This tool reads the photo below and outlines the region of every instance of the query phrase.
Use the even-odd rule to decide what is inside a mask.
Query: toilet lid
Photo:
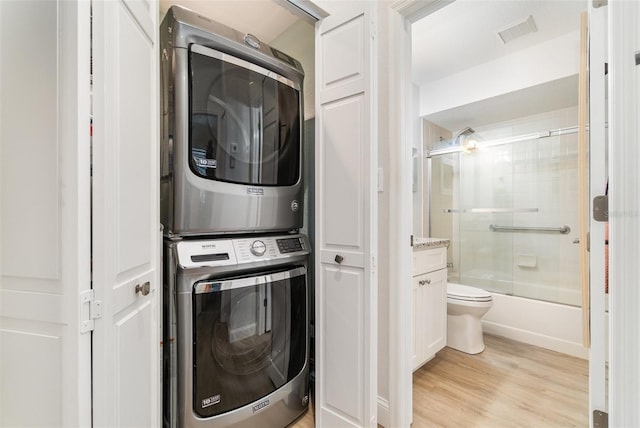
[[[451,299],[457,300],[470,301],[482,302],[491,301],[492,297],[490,293],[485,290],[479,288],[468,286],[452,283],[447,283],[447,297]]]

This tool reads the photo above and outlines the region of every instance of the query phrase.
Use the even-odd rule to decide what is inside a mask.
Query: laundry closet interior
[[[163,268],[163,416],[166,427],[222,426],[259,424],[266,419],[273,426],[286,426],[307,410],[310,398],[311,291],[309,257],[312,245],[302,230],[304,206],[303,145],[303,70],[299,61],[263,42],[255,35],[242,33],[180,6],[171,6],[160,27],[161,69],[161,164],[160,203],[164,237]]]

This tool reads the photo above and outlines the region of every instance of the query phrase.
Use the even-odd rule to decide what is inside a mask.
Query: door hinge
[[[86,333],[94,330],[95,324],[95,319],[101,318],[102,312],[101,301],[95,300],[95,293],[93,289],[80,292],[80,333]]]
[[[601,195],[597,196],[593,199],[593,217],[595,221],[602,222],[607,222],[609,214],[608,211],[608,195]]]
[[[594,410],[593,413],[593,427],[596,428],[608,428],[608,413],[598,410]]]

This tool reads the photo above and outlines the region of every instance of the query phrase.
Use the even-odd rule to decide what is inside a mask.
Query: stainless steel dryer
[[[164,296],[164,361],[163,366],[164,426],[171,428],[239,427],[285,427],[305,412],[309,399],[309,289],[307,279],[309,244],[307,238],[300,234],[220,239],[165,241]]]
[[[286,54],[260,42],[255,36],[239,32],[179,6],[169,8],[160,29],[161,47],[161,219],[166,236],[190,236],[219,235],[223,233],[265,233],[271,231],[288,231],[302,227],[303,197],[302,166],[303,109],[302,86],[304,74],[300,63]]]

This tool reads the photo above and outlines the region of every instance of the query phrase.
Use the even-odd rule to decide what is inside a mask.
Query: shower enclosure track
[[[578,132],[578,126],[572,126],[574,127],[569,127],[523,135],[510,137],[488,141],[482,141],[479,143],[479,147],[489,147],[520,142],[529,141],[538,139],[573,134]],[[427,152],[426,158],[463,151],[463,147],[458,146],[448,147],[439,149],[435,149]]]

